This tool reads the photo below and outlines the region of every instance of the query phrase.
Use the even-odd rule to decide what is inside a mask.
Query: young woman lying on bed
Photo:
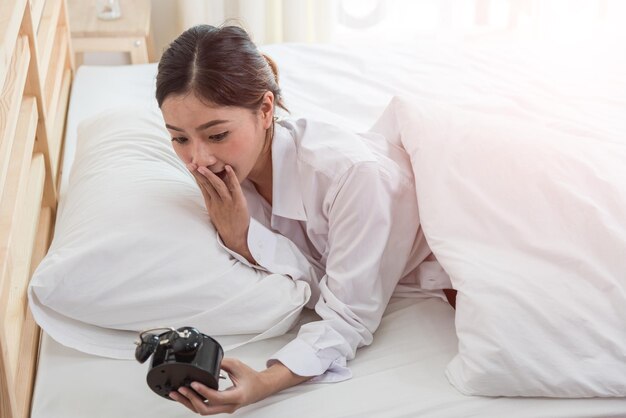
[[[267,369],[259,372],[234,359],[225,358],[221,366],[230,375],[235,387],[225,391],[215,391],[197,383],[191,385],[207,402],[184,386],[169,395],[195,412],[206,415],[232,411],[312,378],[318,381],[340,381],[351,377],[345,361],[353,358],[357,348],[371,343],[386,306],[398,282],[418,284],[423,276],[429,275],[429,289],[450,288],[449,278],[439,267],[426,242],[420,227],[412,170],[406,153],[376,133],[357,134],[313,120],[278,120],[274,115],[275,106],[285,109],[274,61],[259,52],[243,29],[231,26],[219,28],[203,25],[186,30],[164,53],[158,67],[156,95],[175,151],[194,176],[203,195],[211,219],[226,251],[250,267],[289,275],[295,280],[307,280],[313,292],[311,306],[322,319],[302,326],[296,338],[267,361]]]

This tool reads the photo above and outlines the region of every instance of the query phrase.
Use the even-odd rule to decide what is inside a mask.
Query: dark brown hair
[[[195,93],[200,99],[216,105],[242,107],[255,111],[259,109],[264,94],[270,90],[274,95],[276,105],[286,110],[278,83],[278,73],[276,65],[268,56],[261,54],[244,29],[236,26],[213,27],[209,25],[198,25],[187,30],[174,40],[164,52],[159,63],[156,81],[156,97],[159,108],[170,94]]]

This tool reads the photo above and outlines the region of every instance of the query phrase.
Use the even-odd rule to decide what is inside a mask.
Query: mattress
[[[589,82],[597,93],[590,101],[572,90],[567,76],[551,78],[559,82],[546,83],[546,74],[558,67],[541,64],[554,58],[531,49],[515,49],[499,46],[464,48],[455,45],[425,44],[379,49],[287,44],[264,47],[264,51],[273,57],[281,70],[281,81],[286,103],[293,116],[305,116],[324,120],[358,130],[366,130],[375,120],[394,94],[412,94],[462,105],[480,106],[494,103],[494,97],[521,112],[533,113],[547,123],[557,123],[561,109],[569,107],[569,114],[579,113],[602,123],[607,131],[622,123],[623,115],[612,113],[610,89],[603,90],[603,82],[614,87],[619,74],[611,72],[611,65],[602,77],[589,73]],[[468,397],[457,392],[444,377],[445,367],[457,352],[453,309],[440,298],[415,295],[407,298],[394,297],[388,307],[371,346],[360,349],[355,360],[349,363],[354,378],[344,382],[331,384],[302,384],[238,411],[235,416],[260,417],[500,417],[626,417],[626,399],[573,399]],[[63,346],[44,333],[42,339],[32,409],[33,418],[124,417],[177,417],[196,416],[179,404],[158,398],[145,384],[147,366],[131,361],[95,357]],[[76,128],[80,121],[101,111],[124,104],[156,105],[153,94],[156,64],[110,67],[83,66],[78,70],[73,86],[68,117],[61,186],[61,210],[75,148]],[[268,357],[295,336],[297,328],[285,335],[244,345],[226,353],[262,370]],[[524,94],[542,98],[541,103],[530,105],[520,98]],[[305,313],[300,321],[315,319],[312,313]],[[585,117],[576,122],[585,125]]]
[[[304,417],[500,417],[616,417],[626,415],[626,399],[547,399],[467,397],[457,392],[446,380],[443,371],[456,352],[457,341],[454,330],[454,310],[438,298],[424,299],[394,299],[389,306],[372,345],[359,350],[357,358],[350,363],[354,378],[344,382],[332,384],[304,384],[284,391],[255,405],[240,410],[234,415],[259,418]],[[32,412],[32,418],[125,417],[186,417],[194,415],[181,405],[161,399],[152,393],[145,383],[146,367],[133,361],[108,359],[89,355],[64,347],[44,335],[41,352]],[[238,348],[226,354],[240,359],[254,368],[263,369],[266,358],[295,336],[291,333]]]

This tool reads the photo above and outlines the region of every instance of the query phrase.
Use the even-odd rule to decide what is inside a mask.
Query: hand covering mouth
[[[224,182],[226,182],[227,174],[226,170],[224,169],[223,169],[219,171],[213,171],[213,175],[214,174],[218,177]]]

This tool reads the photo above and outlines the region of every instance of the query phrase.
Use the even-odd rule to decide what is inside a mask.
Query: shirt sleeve
[[[319,297],[318,282],[322,274],[315,266],[311,264],[294,243],[286,237],[271,230],[251,216],[247,239],[249,250],[257,264],[250,263],[245,257],[230,249],[224,244],[218,234],[218,242],[229,254],[242,263],[252,268],[276,274],[281,274],[289,276],[294,280],[303,280],[309,283],[312,292],[311,297],[306,306],[312,309]]]
[[[354,165],[337,183],[335,189],[328,192],[329,248],[325,274],[319,284],[320,293],[315,309],[321,320],[308,323],[302,326],[296,338],[271,357],[268,363],[281,362],[293,372],[302,376],[317,376],[313,381],[327,382],[344,380],[352,376],[346,366],[347,360],[354,358],[357,348],[371,343],[384,311],[397,283],[401,278],[411,253],[419,225],[414,187],[409,179],[394,177],[374,162],[365,162]]]

